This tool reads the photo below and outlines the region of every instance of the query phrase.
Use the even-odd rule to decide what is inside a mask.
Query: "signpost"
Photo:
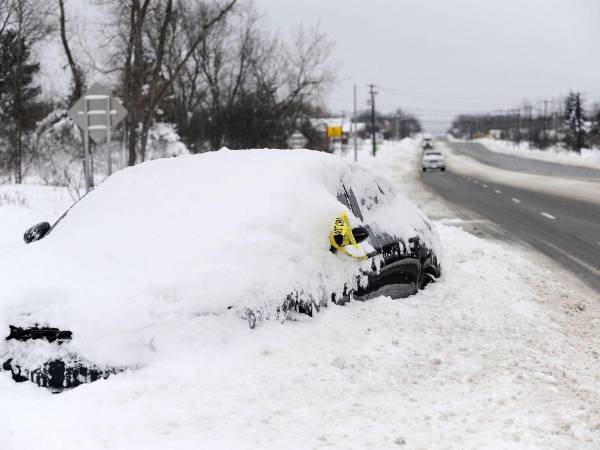
[[[308,142],[308,141],[304,135],[299,131],[295,131],[287,140],[287,142],[288,148],[293,149],[300,149],[305,148],[305,147]]]
[[[127,115],[126,109],[113,97],[110,89],[95,82],[90,88],[67,112],[74,122],[84,132],[84,173],[86,184],[86,191],[89,191],[93,186],[93,175],[91,170],[89,146],[90,139],[97,143],[102,143],[106,138],[107,146],[107,172],[109,176],[112,172],[111,147],[111,139],[112,129],[116,127]]]
[[[344,149],[343,148],[343,129],[342,125],[337,126],[333,126],[327,125],[327,144],[329,151],[334,151],[336,146],[336,142],[340,142],[340,150]]]

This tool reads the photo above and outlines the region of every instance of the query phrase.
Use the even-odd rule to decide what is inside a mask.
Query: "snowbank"
[[[54,396],[28,383],[17,385],[5,374],[0,374],[0,448],[9,450],[37,446],[49,449],[168,449],[363,448],[571,448],[596,449],[600,438],[599,358],[600,300],[556,269],[532,260],[532,255],[471,235],[456,227],[460,219],[437,222],[446,255],[443,279],[416,296],[396,301],[387,298],[326,308],[314,319],[302,316],[282,324],[270,322],[252,331],[235,316],[198,315],[195,327],[181,327],[173,311],[159,317],[173,336],[173,344],[151,365]],[[359,162],[384,175],[398,188],[417,191],[412,178],[417,171],[418,147],[408,140],[398,144],[385,144],[376,160],[359,154]]]
[[[457,228],[438,225],[450,255],[443,280],[417,296],[397,302],[386,298],[339,307],[332,305],[313,319],[300,317],[299,321],[282,324],[271,322],[251,331],[235,317],[198,316],[196,327],[183,335],[169,316],[163,318],[180,342],[177,350],[149,366],[53,396],[28,383],[16,386],[8,376],[0,376],[0,393],[4,407],[0,409],[0,447],[9,450],[37,445],[50,449],[185,449],[342,448],[346,449],[415,448],[595,448],[599,438],[598,354],[600,317],[596,303],[556,280],[555,273],[540,269],[526,259],[500,246],[471,236]]]
[[[571,165],[595,168],[600,170],[600,149],[582,149],[581,154],[556,147],[551,147],[545,150],[531,149],[526,141],[518,145],[508,141],[499,140],[488,138],[476,139],[491,150],[496,152],[516,155],[524,157],[557,163]]]

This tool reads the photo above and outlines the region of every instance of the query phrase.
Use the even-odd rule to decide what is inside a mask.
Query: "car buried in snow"
[[[382,295],[399,298],[414,294],[441,275],[438,236],[424,215],[386,181],[370,171],[334,155],[306,150],[266,150],[223,151],[147,162],[116,173],[81,199],[51,226],[47,223],[35,225],[24,234],[27,244],[0,262],[0,270],[7,278],[0,307],[0,329],[7,333],[0,343],[0,365],[15,381],[29,381],[44,387],[61,390],[149,364],[155,355],[189,339],[208,319],[222,316],[235,323],[247,320],[251,328],[266,320],[280,320],[302,313],[312,316],[329,304],[341,305]]]

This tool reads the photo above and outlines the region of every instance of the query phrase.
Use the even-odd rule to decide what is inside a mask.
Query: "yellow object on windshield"
[[[346,213],[342,212],[340,216],[335,219],[333,229],[329,235],[331,247],[355,259],[362,260],[368,259],[368,255],[354,255],[347,251],[344,247],[351,245],[356,249],[359,249],[352,231],[348,217]]]

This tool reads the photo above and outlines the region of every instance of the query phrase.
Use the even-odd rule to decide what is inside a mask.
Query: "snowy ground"
[[[488,138],[476,139],[491,150],[497,152],[511,154],[529,158],[536,159],[563,164],[587,167],[600,169],[600,149],[582,149],[581,154],[556,147],[551,147],[545,150],[535,149],[530,149],[527,142],[523,142],[517,145],[509,141],[499,140]]]
[[[445,247],[443,279],[416,296],[401,301],[384,298],[338,307],[332,304],[315,318],[301,317],[295,322],[267,323],[252,331],[238,317],[202,317],[198,332],[202,338],[185,343],[169,357],[146,367],[54,396],[27,383],[17,385],[5,374],[0,374],[0,448],[92,449],[303,448],[597,448],[600,441],[600,299],[547,261],[500,243],[477,238],[460,229],[461,223],[444,204],[419,187],[416,166],[419,151],[411,140],[385,145],[375,160],[361,150],[359,162],[377,168],[433,215],[446,218],[435,222]],[[69,201],[65,192],[51,188],[1,186],[0,195],[14,200],[0,201],[0,259],[5,247],[19,245],[23,228],[39,218],[54,218]],[[17,233],[16,239],[5,237]]]

